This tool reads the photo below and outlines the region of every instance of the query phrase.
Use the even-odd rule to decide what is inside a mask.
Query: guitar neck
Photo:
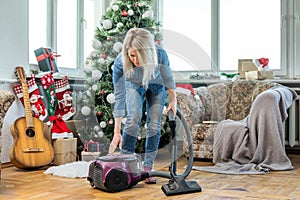
[[[32,112],[31,104],[30,102],[28,90],[28,86],[25,80],[24,82],[23,80],[22,85],[23,96],[25,112],[26,123],[27,127],[34,127]]]

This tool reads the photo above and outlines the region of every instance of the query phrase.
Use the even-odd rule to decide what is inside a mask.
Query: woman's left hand
[[[177,108],[177,104],[176,93],[174,89],[170,89],[168,90],[167,91],[167,92],[171,100],[166,110],[166,114],[168,114],[168,113],[172,108],[172,112],[173,111],[175,116],[176,116]]]

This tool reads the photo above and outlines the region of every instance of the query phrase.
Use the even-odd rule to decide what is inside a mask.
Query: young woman
[[[146,113],[147,117],[146,122],[147,125],[144,164],[144,171],[151,171],[157,154],[160,139],[161,125],[161,120],[167,93],[171,100],[166,110],[167,114],[171,108],[175,114],[177,103],[175,89],[175,83],[171,71],[167,54],[164,49],[155,44],[153,35],[145,29],[139,28],[133,28],[128,31],[125,37],[123,44],[122,55],[118,56],[114,62],[113,75],[115,102],[113,114],[115,119],[114,134],[110,148],[109,153],[113,153],[118,145],[121,149],[121,153],[134,153],[136,145],[138,130],[141,122],[144,98],[146,101]],[[126,122],[121,136],[121,122],[123,117],[126,117]],[[155,183],[156,181],[154,177],[146,179],[146,183]]]

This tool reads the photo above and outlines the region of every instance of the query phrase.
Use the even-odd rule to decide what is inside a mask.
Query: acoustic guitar
[[[29,98],[28,87],[26,80],[26,76],[23,67],[19,66],[16,69],[16,74],[21,83],[22,87],[23,96],[25,112],[25,117],[20,117],[12,124],[10,128],[12,135],[14,139],[14,142],[10,150],[10,157],[12,164],[18,168],[25,169],[30,169],[39,168],[47,165],[51,163],[54,157],[54,152],[53,148],[51,144],[44,135],[44,125],[42,121],[37,118],[32,116],[32,112],[30,100]]]

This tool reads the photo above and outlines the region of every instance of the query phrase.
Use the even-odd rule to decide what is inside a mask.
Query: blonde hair
[[[128,53],[128,49],[131,48],[135,49],[137,52],[137,57],[140,63],[143,68],[143,75],[142,82],[143,86],[147,88],[150,80],[153,77],[158,66],[157,55],[156,49],[153,36],[148,30],[141,28],[131,28],[127,33],[124,40],[122,53],[123,59],[123,67],[125,74],[126,78],[131,78],[134,72],[133,68],[133,64],[130,60]]]

